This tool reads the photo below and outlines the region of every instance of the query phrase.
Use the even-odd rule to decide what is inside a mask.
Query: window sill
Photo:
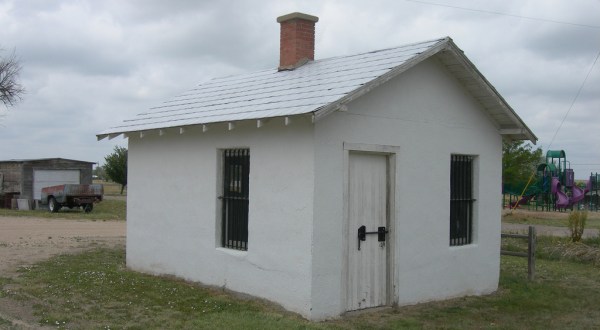
[[[449,246],[450,250],[453,251],[466,249],[477,248],[478,246],[479,245],[475,243],[471,243],[469,244],[457,246]]]
[[[216,250],[220,252],[222,252],[231,256],[242,259],[246,257],[248,253],[248,251],[245,251],[232,249],[221,247],[217,247]]]

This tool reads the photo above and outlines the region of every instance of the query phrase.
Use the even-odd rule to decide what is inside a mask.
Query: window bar
[[[235,198],[233,202],[235,206],[235,215],[234,219],[235,225],[235,234],[233,238],[234,242],[235,249],[241,249],[241,239],[240,235],[241,229],[241,215],[239,195],[240,182],[241,178],[240,176],[241,162],[240,164],[241,156],[241,150],[237,149],[235,151],[234,182],[234,192]]]
[[[237,163],[238,149],[232,151],[232,164],[230,168],[231,172],[232,180],[230,183],[231,194],[231,198],[229,202],[231,206],[232,212],[231,225],[232,233],[229,239],[230,243],[233,248],[238,249],[237,235],[238,227],[237,219],[239,215],[235,197],[236,197],[237,175],[237,168],[236,170]]]
[[[230,246],[237,249],[236,234],[237,229],[237,225],[236,221],[238,214],[235,202],[236,168],[235,169],[236,163],[237,150],[233,150],[231,153],[231,158],[232,162],[230,166],[231,176],[231,180],[229,186],[231,196],[228,202],[230,206],[231,210],[232,216],[230,220],[231,232],[229,239]]]
[[[236,232],[234,240],[236,249],[242,249],[242,241],[241,237],[242,225],[242,215],[240,195],[241,182],[241,178],[242,156],[243,151],[238,149],[236,152],[235,180],[235,190],[236,198],[235,203],[236,207],[236,215],[235,219],[236,223]]]
[[[472,243],[472,224],[473,202],[473,172],[472,174],[473,168],[473,158],[470,156],[467,157],[468,163],[467,170],[468,192],[467,196],[468,200],[467,219],[467,243]]]
[[[242,151],[238,149],[235,152],[235,161],[234,174],[235,178],[233,186],[236,198],[234,202],[235,208],[235,229],[236,229],[234,238],[235,249],[242,249],[242,240],[240,235],[242,230],[242,220],[241,222],[242,213],[240,209],[240,202],[239,198],[240,184],[241,176],[240,178],[241,166],[241,157]]]
[[[245,222],[243,227],[244,235],[244,249],[248,250],[247,249],[248,241],[248,229],[249,223],[248,219],[249,209],[249,173],[250,165],[249,150],[245,149],[245,153],[243,171],[244,171],[243,176],[244,181],[242,187],[243,193],[245,198],[244,202]]]
[[[467,195],[467,183],[468,185],[466,174],[468,170],[467,165],[467,161],[466,156],[461,156],[462,161],[461,164],[461,181],[463,185],[463,189],[461,195],[461,217],[460,219],[461,223],[461,244],[467,244],[467,214],[468,202],[466,201]]]
[[[466,177],[466,169],[467,171],[466,162],[466,156],[459,156],[459,163],[461,188],[459,199],[460,208],[459,209],[461,214],[459,218],[460,238],[460,244],[463,245],[466,243],[466,211],[465,207],[466,205],[466,190],[467,190],[466,186],[467,182]]]
[[[230,166],[229,164],[230,178],[228,184],[230,196],[228,202],[231,214],[230,218],[228,220],[230,224],[231,231],[228,236],[228,241],[229,247],[235,248],[235,221],[236,213],[234,196],[235,192],[235,150],[230,150]]]
[[[457,156],[452,154],[451,169],[451,212],[451,219],[450,223],[451,237],[451,245],[456,245],[457,243],[456,241],[458,236],[456,232],[457,228],[456,222],[457,216],[456,194],[457,186]]]
[[[243,189],[243,184],[242,182],[243,178],[244,166],[245,150],[239,150],[239,165],[237,169],[238,178],[237,182],[238,186],[236,191],[240,194],[240,198],[238,201],[239,218],[238,219],[238,235],[237,239],[239,243],[239,249],[245,249],[243,236],[244,228],[244,214],[245,208],[244,210]]]
[[[228,208],[227,210],[228,205],[227,201],[228,193],[229,172],[228,170],[229,166],[228,157],[228,150],[224,150],[223,155],[223,185],[222,208],[222,245],[226,247],[228,246],[227,242],[228,232],[227,234],[228,226]]]
[[[229,219],[229,237],[227,238],[227,242],[229,245],[229,247],[236,248],[235,243],[235,234],[236,226],[235,219],[237,216],[237,211],[235,207],[235,160],[235,150],[231,150],[229,156],[230,156],[229,173],[229,198],[227,201],[230,210],[231,216]],[[232,187],[232,181],[234,184]]]

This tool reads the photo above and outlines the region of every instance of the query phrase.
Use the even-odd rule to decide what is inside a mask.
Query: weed
[[[571,233],[571,238],[572,242],[579,242],[581,239],[584,231],[587,218],[588,214],[587,211],[573,211],[569,214],[568,221],[568,226]]]

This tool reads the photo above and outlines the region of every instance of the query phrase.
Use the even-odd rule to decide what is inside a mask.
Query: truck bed
[[[101,201],[103,198],[103,185],[99,184],[65,184],[42,188],[41,197],[41,204],[49,204],[50,212],[55,212],[63,206],[66,206],[70,208],[82,205],[88,213],[93,207],[93,203]]]

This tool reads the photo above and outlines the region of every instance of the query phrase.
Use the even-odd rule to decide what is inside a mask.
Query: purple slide
[[[530,195],[526,196],[522,196],[522,197],[520,200],[510,203],[510,208],[513,209],[524,204],[526,204],[536,195]]]
[[[587,181],[585,189],[582,189],[575,185],[573,185],[572,190],[572,197],[570,198],[561,190],[561,186],[560,182],[557,177],[553,177],[552,180],[551,192],[557,195],[556,206],[558,208],[566,208],[578,203],[584,199],[586,193],[590,191],[591,187],[591,181],[589,180]]]
[[[552,180],[552,187],[551,185],[552,192],[556,194],[557,198],[556,203],[556,207],[559,208],[566,208],[570,206],[570,202],[568,196],[561,190],[561,186],[560,182],[557,177],[553,177]]]
[[[585,189],[578,188],[575,184],[572,188],[572,193],[571,204],[574,204],[579,202],[583,200],[585,196],[586,193],[590,191],[591,187],[591,182],[589,179],[586,183]]]

